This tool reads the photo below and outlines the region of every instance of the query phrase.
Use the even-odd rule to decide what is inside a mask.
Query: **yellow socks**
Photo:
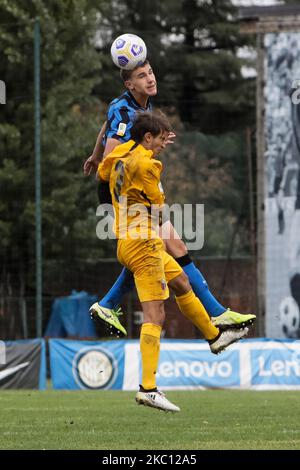
[[[157,325],[150,323],[144,323],[141,328],[140,339],[140,347],[142,359],[142,387],[147,390],[155,389],[156,385],[156,378],[155,376],[159,360],[160,346],[161,327]]]
[[[144,323],[141,328],[140,339],[140,346],[142,361],[142,387],[146,390],[156,389],[156,373],[159,361],[161,328],[160,326],[150,323]],[[202,333],[207,341],[217,337],[219,333],[219,329],[215,327],[201,302],[195,295],[192,290],[186,294],[176,297],[176,301],[181,311]]]
[[[210,318],[201,302],[195,295],[192,290],[186,294],[176,297],[176,301],[182,313],[201,331],[205,338],[205,339],[210,340],[216,338],[219,333],[219,329],[213,325]]]

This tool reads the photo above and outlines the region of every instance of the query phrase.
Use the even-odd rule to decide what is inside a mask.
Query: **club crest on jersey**
[[[120,123],[118,127],[117,135],[120,136],[124,136],[126,131],[127,125],[124,123]]]
[[[162,290],[166,290],[167,284],[165,279],[163,279],[162,281],[161,279],[161,284]]]

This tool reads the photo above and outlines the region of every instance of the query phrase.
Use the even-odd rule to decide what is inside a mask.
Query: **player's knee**
[[[158,324],[162,327],[164,323],[165,319],[165,315],[164,302],[161,302],[159,309]]]
[[[142,303],[143,311],[144,315],[144,319],[143,323],[149,323],[156,324],[160,326],[163,326],[165,318],[164,301],[162,300],[163,301],[158,301],[148,302]]]
[[[182,240],[178,239],[171,239],[169,240],[164,240],[167,252],[176,259],[177,258],[181,257],[187,254],[187,250],[186,246]]]
[[[169,286],[174,292],[176,296],[178,296],[183,295],[191,290],[191,288],[188,277],[187,276],[183,271],[181,274],[171,281],[170,280]]]

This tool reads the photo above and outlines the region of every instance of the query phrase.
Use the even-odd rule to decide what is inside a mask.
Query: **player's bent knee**
[[[187,293],[191,290],[191,286],[189,282],[189,280],[187,276],[183,271],[182,273],[171,281],[169,282],[169,286],[174,292],[176,296],[178,296],[183,295]]]
[[[166,246],[166,250],[169,254],[175,258],[175,259],[183,256],[187,254],[187,250],[186,246],[182,240],[179,240],[172,239],[168,240],[164,240],[165,246]]]

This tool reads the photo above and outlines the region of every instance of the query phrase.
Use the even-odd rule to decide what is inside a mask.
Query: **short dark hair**
[[[149,64],[149,60],[147,59],[141,64],[136,66],[134,69],[130,70],[121,69],[120,72],[120,76],[123,82],[125,82],[128,80],[130,80],[132,74],[136,69],[140,67],[144,67],[147,64]]]
[[[131,136],[134,141],[138,143],[141,143],[146,133],[150,132],[153,137],[157,137],[161,132],[170,132],[171,128],[170,124],[166,116],[161,112],[151,112],[138,112],[136,115],[133,126],[131,130]]]

